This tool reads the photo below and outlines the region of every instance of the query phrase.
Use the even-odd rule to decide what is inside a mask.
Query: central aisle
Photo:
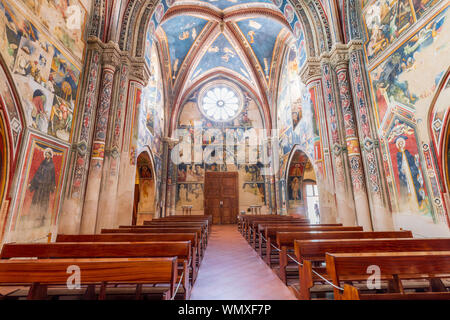
[[[295,296],[291,292],[250,246],[238,231],[236,225],[213,225],[204,259],[199,270],[199,274],[191,295],[191,300],[295,300]]]

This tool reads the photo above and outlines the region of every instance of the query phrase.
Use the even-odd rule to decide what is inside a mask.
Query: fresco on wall
[[[50,230],[55,224],[59,207],[62,184],[65,170],[65,161],[67,154],[68,148],[49,140],[38,137],[37,135],[31,134],[28,146],[25,153],[23,171],[21,175],[19,190],[15,202],[15,207],[13,219],[11,226],[11,234],[14,241],[27,241],[45,237]]]
[[[416,0],[411,2],[408,0],[377,0],[365,8],[363,13],[367,34],[366,51],[368,60],[371,61],[379,55],[394,41],[419,19],[426,10],[438,2],[438,0]]]
[[[150,159],[148,153],[144,152],[139,155],[137,162],[137,173],[138,177],[137,181],[139,184],[139,195],[138,214],[137,221],[139,225],[139,223],[155,213],[155,178],[154,173],[152,167],[153,167]]]
[[[76,103],[80,70],[31,23],[20,15],[13,7],[0,0],[0,52],[12,73],[20,94],[26,117],[27,125],[42,132],[65,141],[70,141],[73,114]],[[17,26],[23,26],[20,30]]]
[[[314,133],[317,126],[316,122],[314,100],[304,84],[301,81],[298,75],[299,67],[298,52],[294,45],[287,53],[285,57],[278,87],[277,114],[277,125],[279,137],[279,153],[280,165],[279,174],[282,178],[285,172],[289,155],[294,145],[298,145],[312,158],[314,158]]]
[[[164,128],[164,98],[163,85],[160,72],[159,62],[154,44],[151,48],[151,76],[148,85],[143,89],[141,99],[141,106],[139,110],[139,135],[138,144],[140,149],[148,145],[152,151],[154,155],[162,155],[162,140]]]
[[[87,11],[80,0],[20,0],[20,2],[24,3],[43,26],[70,51],[74,54],[74,56],[81,60],[82,58],[85,45],[84,38],[84,31],[87,20]]]
[[[406,121],[399,118],[395,117],[385,136],[386,138],[387,150],[390,154],[391,176],[395,186],[396,196],[391,197],[397,202],[399,212],[412,213],[420,213],[426,215],[432,215],[427,189],[424,179],[422,168],[422,160],[418,150],[416,134],[414,127]]]
[[[394,105],[396,102],[415,107],[419,116],[424,116],[427,112],[428,107],[433,94],[443,74],[443,70],[446,70],[450,62],[450,46],[447,37],[450,31],[449,15],[450,10],[445,9],[421,29],[410,37],[402,46],[389,55],[387,59],[373,69],[370,73],[373,91],[378,112],[379,122],[383,120],[390,105]],[[434,61],[430,65],[429,61]]]
[[[192,144],[196,140],[201,143],[201,150],[197,150],[197,157],[199,152],[204,154],[200,158],[200,162],[194,163],[182,163],[177,166],[177,198],[176,207],[179,211],[183,205],[192,205],[194,210],[202,210],[204,198],[203,192],[205,172],[211,171],[220,172],[238,172],[238,182],[242,192],[239,198],[239,204],[244,211],[249,205],[265,205],[265,181],[261,173],[262,163],[249,163],[248,156],[242,159],[238,157],[238,148],[242,148],[249,154],[250,146],[245,144],[247,136],[253,131],[258,138],[261,133],[255,130],[264,128],[260,110],[256,102],[246,91],[242,91],[243,97],[243,104],[241,112],[233,119],[223,122],[215,122],[205,117],[199,109],[197,101],[201,88],[191,94],[181,109],[177,128],[186,130],[191,137]],[[227,148],[226,141],[227,131],[234,140],[237,145]],[[214,129],[214,135],[206,130]],[[210,148],[214,145],[218,146],[218,149]],[[215,154],[217,150],[222,150],[220,154]],[[258,155],[257,149],[254,154]]]

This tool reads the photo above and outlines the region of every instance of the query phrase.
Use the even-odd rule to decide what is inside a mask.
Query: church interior
[[[355,300],[450,299],[450,19],[448,0],[0,0],[0,300]]]

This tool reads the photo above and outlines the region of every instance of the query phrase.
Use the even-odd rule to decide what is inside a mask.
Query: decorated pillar
[[[86,57],[85,72],[82,85],[80,90],[82,94],[79,99],[80,103],[80,109],[74,122],[76,130],[73,135],[75,137],[70,157],[70,170],[67,171],[72,173],[68,178],[66,185],[66,191],[64,201],[58,223],[58,233],[80,233],[81,217],[83,206],[83,200],[88,172],[93,128],[95,125],[95,115],[100,83],[101,69],[101,60],[103,48],[103,43],[97,38],[91,36],[88,40],[88,47]]]
[[[357,224],[363,227],[365,231],[373,230],[366,186],[358,134],[357,129],[353,102],[351,89],[349,81],[348,66],[348,52],[345,45],[336,45],[333,50],[331,56],[331,60],[335,68],[337,80],[342,119],[341,125],[343,125],[342,130],[344,134],[350,172],[350,176],[356,210]]]
[[[312,108],[315,108],[314,113],[316,116],[319,136],[315,136],[315,144],[314,149],[315,154],[314,165],[316,173],[317,183],[319,194],[319,199],[320,219],[321,223],[336,223],[337,219],[335,191],[334,186],[332,172],[332,165],[329,152],[329,146],[326,117],[326,113],[323,96],[323,90],[321,74],[320,60],[316,58],[309,58],[300,72],[300,76],[302,80],[311,96]]]
[[[176,173],[177,167],[173,161],[171,155],[172,151],[176,144],[178,144],[179,141],[180,140],[168,137],[164,137],[163,141],[164,145],[163,170],[163,177],[167,177],[165,181],[163,181],[162,189],[164,202],[163,211],[163,215],[166,216],[175,215],[176,188]]]
[[[384,179],[383,170],[383,164],[381,152],[379,148],[379,139],[373,121],[374,117],[368,95],[368,84],[363,60],[362,41],[351,41],[349,45],[349,71],[355,111],[360,141],[362,148],[362,158],[364,162],[365,173],[374,229],[377,230],[384,230],[393,229],[393,222],[391,213],[390,213],[388,200],[386,196],[386,187],[383,183]]]
[[[102,56],[102,75],[95,123],[95,127],[92,139],[92,147],[86,191],[81,222],[80,233],[85,234],[95,233],[97,220],[97,214],[99,203],[99,197],[101,185],[103,167],[105,158],[105,147],[110,113],[111,103],[115,79],[116,69],[119,64],[119,50],[116,44],[112,42],[105,46]]]
[[[133,209],[136,173],[139,126],[139,110],[141,106],[141,100],[143,88],[147,85],[150,74],[144,60],[140,59],[138,60],[132,60],[130,66],[128,86],[127,84],[128,99],[126,105],[122,135],[123,135],[122,144],[120,152],[119,181],[115,203],[115,225],[131,225]]]
[[[348,161],[346,152],[347,148],[345,142],[342,121],[342,115],[339,108],[339,100],[335,97],[338,91],[338,87],[330,59],[329,55],[322,55],[321,60],[322,78],[328,127],[329,141],[332,151],[334,186],[337,209],[337,222],[342,223],[347,226],[352,226],[357,224],[355,208],[355,202],[353,197],[352,188],[348,173]]]
[[[111,228],[115,227],[116,215],[116,210],[115,202],[110,199],[116,199],[119,180],[120,150],[122,143],[123,122],[125,113],[128,82],[128,77],[130,66],[128,60],[124,54],[120,61],[120,65],[118,69],[118,82],[112,98],[106,144],[105,146],[103,171],[99,196],[99,202],[97,215],[96,232],[100,232],[102,228]]]

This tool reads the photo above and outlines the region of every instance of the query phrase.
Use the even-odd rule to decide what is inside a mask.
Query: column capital
[[[144,58],[131,58],[130,61],[130,78],[134,80],[139,82],[145,87],[150,79],[151,73],[146,63]]]
[[[163,137],[162,142],[163,140],[163,143],[167,144],[169,148],[170,149],[174,149],[172,148],[180,142],[180,140],[179,138]]]
[[[306,84],[314,80],[320,79],[321,75],[321,68],[320,59],[318,58],[308,58],[305,64],[300,71],[299,75],[300,75],[301,80]]]
[[[114,70],[120,65],[121,61],[121,51],[118,45],[111,41],[109,42],[103,46],[102,59],[102,63],[104,67],[110,68]]]
[[[343,44],[337,43],[336,43],[330,52],[330,60],[331,64],[336,68],[349,66],[348,65],[349,57],[349,53],[348,46]]]

